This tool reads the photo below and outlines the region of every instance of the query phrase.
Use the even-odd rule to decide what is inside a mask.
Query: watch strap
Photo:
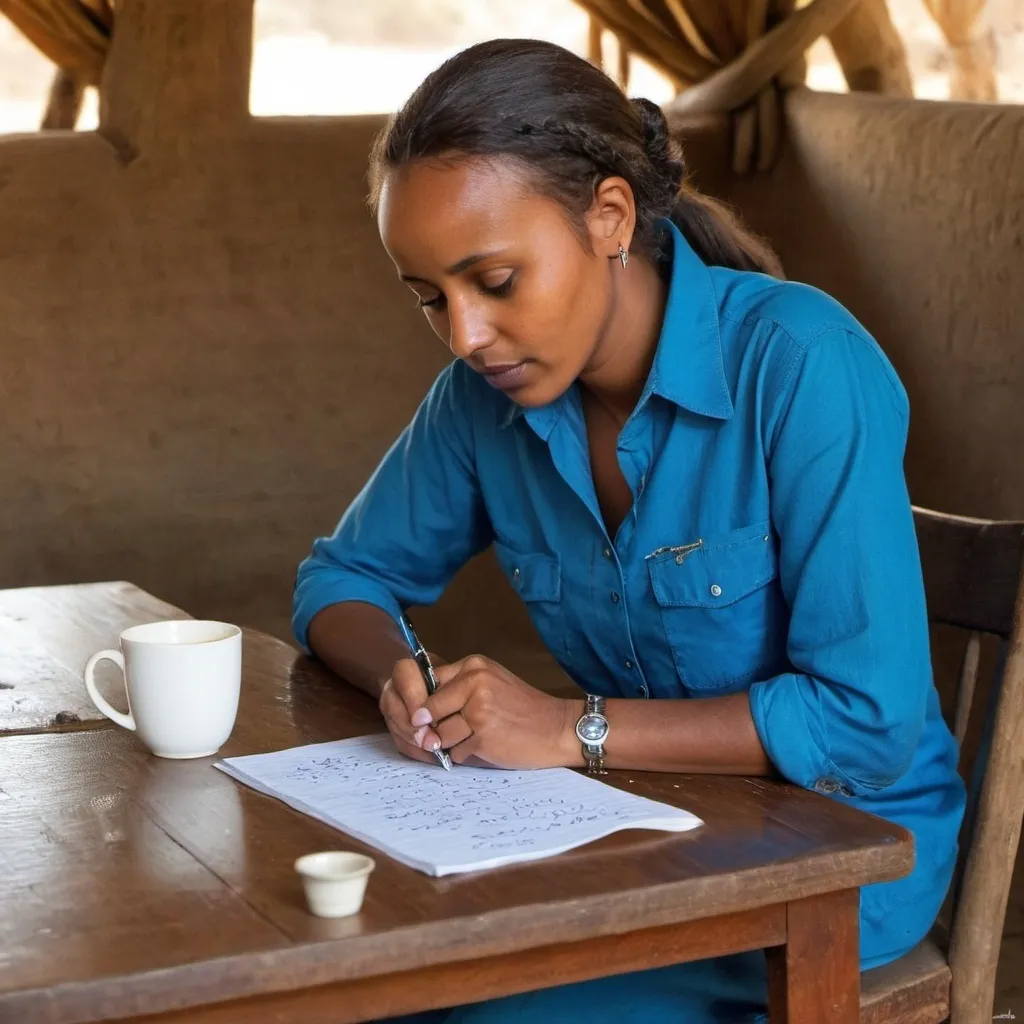
[[[604,738],[600,742],[594,743],[581,740],[584,758],[586,762],[588,774],[605,774],[604,760],[605,756]],[[606,699],[601,696],[587,694],[584,718],[591,715],[599,715],[604,719],[606,710]]]

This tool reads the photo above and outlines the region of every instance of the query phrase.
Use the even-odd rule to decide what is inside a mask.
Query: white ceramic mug
[[[103,650],[92,656],[85,667],[85,686],[96,707],[114,722],[137,733],[143,742],[156,756],[179,759],[205,757],[216,753],[232,732],[237,712],[241,678],[241,630],[236,626],[215,621],[173,620],[133,626],[119,635],[120,650]],[[94,680],[95,667],[102,659],[117,663],[124,674],[130,713],[117,712],[99,693]]]

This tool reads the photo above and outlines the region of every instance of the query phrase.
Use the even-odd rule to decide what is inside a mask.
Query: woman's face
[[[387,173],[381,192],[377,218],[381,237],[402,278],[414,293],[436,335],[460,358],[521,406],[547,405],[565,391],[592,361],[614,303],[614,282],[607,250],[617,251],[616,226],[599,209],[587,218],[595,252],[588,252],[559,204],[531,190],[518,166],[510,161],[469,158],[450,164],[421,162]]]

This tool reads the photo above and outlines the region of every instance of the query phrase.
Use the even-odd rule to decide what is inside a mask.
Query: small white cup
[[[102,650],[89,659],[84,672],[86,690],[98,709],[118,725],[137,732],[143,743],[157,756],[176,759],[196,758],[214,755],[230,735],[236,718],[240,691],[242,633],[237,626],[219,622],[192,620],[172,620],[130,627],[119,635],[120,650]],[[114,661],[124,673],[130,713],[117,712],[98,692],[94,677],[96,665],[102,660]]]
[[[326,851],[302,856],[295,863],[295,869],[301,876],[308,905],[312,914],[321,917],[343,917],[358,913],[362,905],[369,876],[375,866],[374,859],[354,852]]]

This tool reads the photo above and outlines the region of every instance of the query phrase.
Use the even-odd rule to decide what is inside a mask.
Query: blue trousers
[[[392,1019],[387,1024],[607,1024],[758,1024],[767,1020],[765,959],[762,950],[682,964],[567,985],[444,1010],[432,1011]]]

